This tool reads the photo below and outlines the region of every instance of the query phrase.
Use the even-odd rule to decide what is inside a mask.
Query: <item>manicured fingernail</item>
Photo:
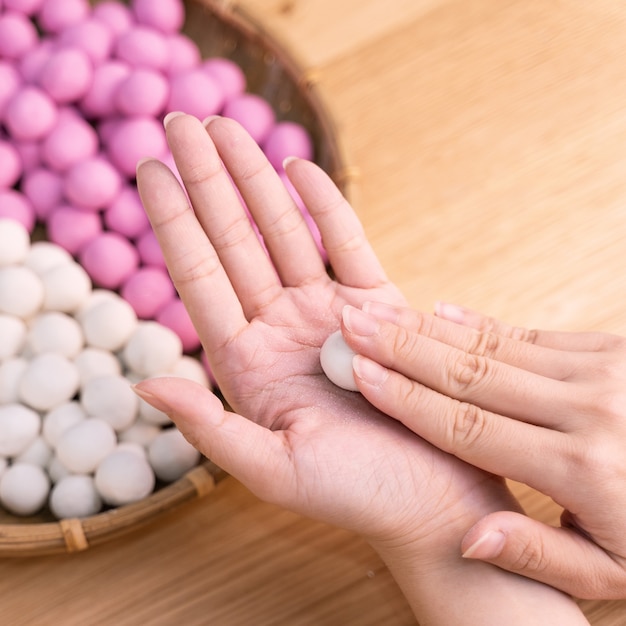
[[[168,125],[174,118],[184,115],[184,113],[179,111],[172,111],[165,115],[164,119],[163,120],[163,125],[166,129]]]
[[[343,307],[342,316],[345,327],[351,332],[358,335],[366,336],[370,336],[376,333],[379,327],[378,323],[374,318],[358,309],[349,305]]]
[[[399,318],[398,308],[385,303],[369,301],[363,304],[362,309],[363,311],[376,318],[384,320],[393,323],[397,323]]]
[[[481,559],[482,560],[496,558],[501,552],[505,543],[505,534],[498,530],[490,530],[483,535],[462,553],[463,558]]]
[[[357,354],[353,359],[353,369],[358,378],[370,385],[375,386],[379,386],[384,383],[388,376],[388,370],[377,363],[367,358]]]
[[[136,384],[131,386],[131,389],[142,399],[158,410],[162,411],[162,412],[167,414],[171,413],[171,407],[163,402],[162,400],[151,393],[143,389]]]
[[[437,302],[435,305],[435,312],[438,317],[457,323],[462,323],[465,318],[465,309],[453,304],[442,302]]]

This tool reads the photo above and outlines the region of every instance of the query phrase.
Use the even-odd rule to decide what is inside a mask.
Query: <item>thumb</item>
[[[514,573],[545,583],[581,599],[620,599],[626,595],[626,572],[623,559],[615,558],[597,545],[589,538],[572,528],[549,526],[518,513],[502,511],[485,516],[469,530],[462,541],[461,547],[464,558],[482,560]]]
[[[132,388],[140,397],[169,416],[189,442],[214,463],[233,476],[260,498],[279,504],[290,491],[289,481],[293,473],[290,468],[286,447],[280,439],[280,432],[275,433],[235,413],[225,410],[221,401],[207,388],[193,381],[176,377],[157,377],[139,382]]]

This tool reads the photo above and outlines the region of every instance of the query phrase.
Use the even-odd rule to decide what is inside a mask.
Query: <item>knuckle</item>
[[[447,436],[448,442],[447,448],[450,453],[455,454],[470,447],[485,435],[487,424],[485,412],[479,406],[464,402],[459,402],[454,413],[453,418],[449,423],[449,428]]]
[[[416,355],[416,342],[415,335],[406,329],[398,326],[394,331],[391,343],[392,350],[390,354],[398,355],[403,359],[411,362]]]
[[[477,332],[474,337],[473,343],[470,347],[469,352],[476,356],[490,356],[494,354],[499,350],[501,343],[501,337],[494,333],[490,332]]]
[[[460,358],[455,360],[448,369],[448,386],[454,395],[463,395],[473,388],[479,386],[481,382],[487,379],[489,375],[489,363],[488,359],[482,356],[473,354],[465,354]]]
[[[510,327],[508,335],[509,338],[518,341],[529,344],[536,344],[538,339],[538,331],[535,329],[529,329],[521,327]]]
[[[535,537],[526,537],[523,541],[515,545],[515,550],[510,561],[510,567],[512,571],[526,573],[530,572],[537,574],[546,570],[549,566],[549,561],[541,538]]]

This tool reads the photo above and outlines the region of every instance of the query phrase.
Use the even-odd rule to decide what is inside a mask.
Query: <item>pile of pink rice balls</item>
[[[137,160],[150,154],[174,167],[161,120],[169,111],[183,111],[201,119],[217,114],[237,119],[258,142],[294,197],[324,254],[318,234],[302,203],[281,170],[286,156],[313,157],[313,141],[305,128],[296,122],[279,121],[269,102],[248,90],[243,70],[228,58],[202,58],[197,44],[182,32],[186,12],[182,0],[131,0],[128,4],[111,0],[0,0],[0,505],[15,515],[35,515],[46,506],[57,518],[82,517],[142,499],[161,483],[174,481],[199,462],[199,455],[185,442],[169,419],[136,398],[130,384],[148,376],[175,374],[211,385],[210,373],[197,334],[171,282],[159,248],[139,198],[134,177]]]

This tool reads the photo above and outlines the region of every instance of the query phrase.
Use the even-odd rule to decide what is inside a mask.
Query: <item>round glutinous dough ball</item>
[[[90,5],[87,0],[64,0],[62,3],[57,0],[43,0],[41,7],[37,14],[37,19],[40,26],[44,32],[51,33],[59,33],[63,30],[86,19],[89,15]]]
[[[155,320],[159,323],[171,329],[180,337],[183,347],[184,353],[191,353],[200,348],[201,343],[198,334],[186,308],[183,302],[178,297],[174,297],[157,313]]]
[[[31,321],[27,336],[27,345],[31,353],[35,355],[46,353],[56,353],[71,359],[77,356],[83,347],[84,341],[82,330],[78,322],[70,315],[57,311],[48,311],[39,314]]]
[[[244,71],[238,64],[231,60],[224,57],[210,57],[202,62],[201,68],[211,76],[216,79],[227,101],[245,92],[247,83]]]
[[[22,178],[20,185],[20,189],[30,202],[35,212],[36,217],[41,221],[45,221],[52,210],[62,201],[63,185],[63,178],[57,173],[41,167],[37,167],[26,172]]]
[[[40,310],[43,304],[45,292],[41,279],[32,270],[25,266],[8,266],[0,268],[0,312],[5,313],[26,319],[31,317]]]
[[[150,424],[138,419],[133,425],[118,434],[118,438],[120,442],[127,442],[137,444],[147,448],[154,438],[161,433],[161,427],[155,424]]]
[[[118,506],[138,501],[148,496],[153,490],[156,482],[154,472],[146,459],[132,450],[116,450],[103,459],[97,468],[95,475],[95,484],[98,491],[104,501],[111,505]]]
[[[20,223],[14,220],[6,218],[0,218],[0,266],[20,264],[25,260],[30,248],[30,236],[28,230]]]
[[[169,275],[165,270],[154,267],[141,267],[128,278],[121,287],[120,294],[126,301],[130,303],[139,318],[146,319],[153,319],[160,311],[165,306],[175,297],[176,293]]]
[[[47,472],[53,484],[58,482],[64,477],[73,474],[61,463],[56,454],[54,454],[47,468]]]
[[[84,518],[98,513],[102,507],[102,501],[95,486],[94,478],[90,475],[77,474],[64,476],[55,484],[50,493],[49,500],[49,507],[56,519]]]
[[[137,419],[139,398],[132,390],[129,382],[125,377],[121,376],[103,376],[90,379],[83,387],[81,393],[81,403],[86,413],[91,417],[96,417],[110,424],[117,432],[129,427]]]
[[[200,360],[192,356],[184,355],[167,374],[169,376],[175,376],[196,382],[205,387],[209,387],[210,383],[206,370]]]
[[[311,137],[305,127],[295,122],[287,121],[282,121],[273,126],[266,137],[263,144],[263,149],[268,159],[276,170],[281,170],[284,159],[291,156],[309,160],[313,159],[313,142]]]
[[[270,104],[262,97],[256,94],[250,93],[244,93],[233,98],[226,103],[222,112],[223,116],[234,119],[240,123],[257,142],[261,145],[268,135],[276,120],[275,114]]]
[[[41,411],[48,411],[70,400],[78,390],[80,381],[78,369],[74,363],[62,355],[55,353],[43,353],[34,357],[29,363],[21,378],[18,391],[21,401],[31,408]]]
[[[14,403],[0,406],[0,456],[13,457],[22,453],[37,437],[41,429],[41,419],[38,413],[18,403]]]
[[[88,418],[66,429],[59,437],[56,447],[56,453],[59,460],[67,470],[73,473],[90,473],[94,472],[102,460],[115,449],[117,442],[116,433],[109,423],[97,418]]]
[[[172,421],[168,415],[162,411],[154,407],[149,403],[142,399],[139,399],[138,415],[142,422],[159,426],[163,426],[172,425]]]
[[[0,170],[0,188],[11,188],[20,179],[22,172],[22,164],[20,155],[18,151],[10,142],[0,139],[0,162],[3,166]],[[1,253],[0,255],[0,263],[1,261]]]
[[[92,83],[89,89],[79,104],[80,108],[87,117],[94,118],[104,118],[112,116],[117,112],[114,101],[114,95],[120,83],[130,74],[131,68],[125,63],[115,59],[111,59],[102,63],[96,67],[93,74]]]
[[[48,412],[43,416],[42,425],[42,434],[47,443],[54,448],[57,444],[60,437],[63,432],[76,424],[85,420],[87,416],[81,404],[76,400],[72,400],[57,407]]]
[[[19,455],[15,457],[14,462],[24,462],[39,466],[45,469],[48,465],[52,457],[52,449],[42,436],[38,436]]]
[[[117,36],[130,29],[134,21],[130,8],[126,5],[116,0],[104,0],[94,5],[92,11],[92,16],[107,26],[112,33]]]
[[[20,318],[16,316],[3,313],[0,313],[0,361],[17,356],[21,351],[24,345],[27,334],[27,327],[25,322]]]
[[[134,68],[129,75],[120,82],[114,94],[115,106],[119,113],[126,116],[158,116],[164,111],[169,95],[169,84],[162,72],[147,68]]]
[[[103,232],[83,246],[79,253],[79,260],[96,285],[109,289],[116,289],[135,271],[139,264],[139,255],[133,244],[126,238],[114,232]]]
[[[148,458],[157,477],[161,480],[167,482],[172,482],[179,479],[187,472],[197,465],[201,457],[200,453],[188,442],[177,428],[169,428],[163,430],[150,444],[148,450]]]
[[[6,458],[2,457],[0,457],[0,479],[6,470],[9,466],[9,462]]]
[[[14,189],[0,189],[0,218],[14,220],[21,224],[29,233],[33,231],[36,218],[35,211],[27,197],[22,193]]]
[[[38,35],[34,24],[25,15],[20,12],[7,10],[4,14],[0,10],[0,57],[7,59],[18,59],[36,46],[38,41]]]
[[[116,168],[104,157],[96,155],[92,157],[79,161],[69,168],[65,177],[64,192],[68,200],[78,207],[93,210],[99,210],[108,207],[116,198],[122,188],[122,180]]]
[[[134,67],[142,67],[163,70],[168,67],[168,48],[165,35],[149,27],[138,25],[130,28],[124,32],[117,38],[113,55]]]
[[[96,130],[87,121],[75,114],[60,116],[58,123],[44,139],[41,146],[41,154],[42,160],[50,169],[60,172],[65,172],[72,166],[82,160],[95,156],[99,147],[99,140]]]
[[[220,111],[224,105],[224,95],[218,82],[206,72],[199,68],[194,68],[177,73],[172,76],[170,82],[170,93],[166,108],[167,111],[181,111],[194,116],[201,120]]]
[[[320,361],[322,369],[331,382],[344,389],[351,391],[359,391],[354,379],[352,364],[352,360],[355,354],[348,346],[342,336],[341,331],[336,331],[329,336],[322,346],[320,354]]]
[[[171,330],[153,321],[140,321],[122,351],[122,357],[128,368],[140,376],[147,377],[153,376],[170,370],[182,355],[182,343],[179,337]]]
[[[58,265],[73,262],[72,256],[65,250],[59,246],[51,242],[45,241],[37,241],[32,244],[30,249],[24,262],[24,266],[30,269],[40,276],[48,270]]]
[[[23,357],[12,357],[0,361],[0,405],[19,402],[19,385],[24,372],[27,369],[29,361]]]
[[[78,354],[74,359],[74,363],[78,367],[81,383],[81,387],[93,378],[104,376],[118,376],[122,374],[121,363],[114,354],[107,350],[96,348],[87,347]]]
[[[69,263],[54,267],[40,275],[44,288],[44,299],[43,306],[44,310],[54,311],[66,313],[72,313],[80,308],[86,301],[92,289],[92,283],[86,271],[77,263]]]
[[[93,66],[97,66],[104,61],[109,58],[112,50],[114,38],[110,28],[99,20],[90,17],[77,23],[68,26],[60,33],[56,43],[62,47],[78,48],[86,53]]]
[[[150,224],[139,195],[137,188],[131,185],[127,185],[121,189],[120,193],[104,213],[104,222],[106,227],[130,239],[133,239],[143,234],[150,226]]]
[[[34,514],[43,508],[47,500],[50,488],[50,481],[45,471],[39,466],[26,463],[14,463],[4,472],[0,481],[0,501],[7,510],[17,515],[26,516]]]
[[[185,20],[185,10],[182,0],[161,0],[157,3],[152,0],[134,0],[131,4],[133,13],[138,23],[150,27],[167,34],[174,33],[182,28]]]
[[[37,141],[46,136],[54,127],[57,121],[58,115],[57,107],[51,97],[38,87],[28,85],[18,90],[7,102],[4,109],[3,121],[12,139],[19,141]]]
[[[58,245],[72,255],[78,254],[82,248],[99,236],[103,230],[101,213],[71,206],[61,205],[52,209],[46,219],[46,230],[49,240]]]
[[[137,316],[131,305],[117,295],[115,298],[104,298],[80,314],[80,320],[86,340],[88,346],[116,352],[124,347],[136,331],[138,323]]]

